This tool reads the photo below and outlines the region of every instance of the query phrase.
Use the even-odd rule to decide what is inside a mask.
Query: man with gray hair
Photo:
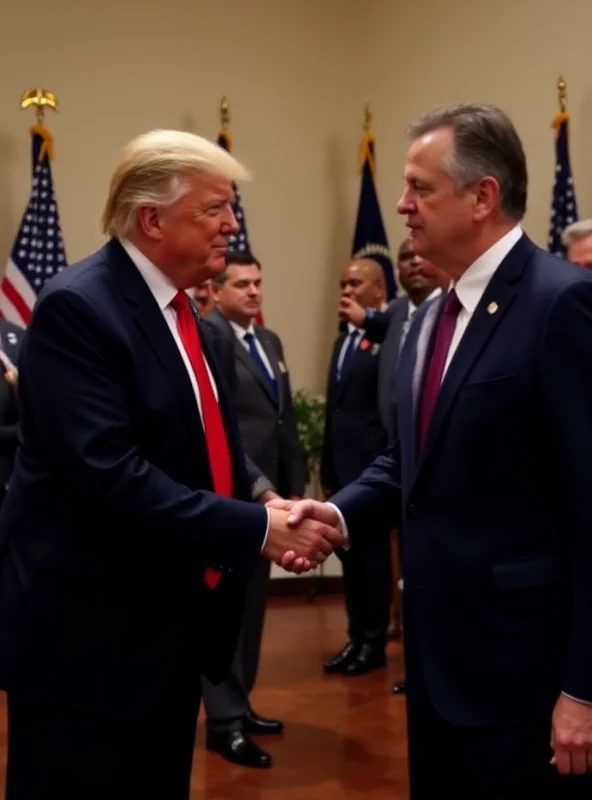
[[[291,505],[294,524],[306,515],[343,528],[355,548],[356,539],[369,535],[368,519],[402,523],[409,761],[412,800],[567,800],[592,797],[592,505],[589,500],[592,441],[592,273],[564,263],[532,244],[521,228],[527,200],[527,166],[522,144],[509,118],[495,106],[468,103],[437,108],[412,125],[398,212],[406,216],[415,252],[449,274],[453,285],[443,298],[423,304],[414,315],[395,377],[397,439],[390,452],[378,457],[359,479],[323,504],[310,500]]]
[[[239,230],[231,208],[233,181],[247,177],[244,168],[221,148],[191,133],[154,131],[136,138],[125,148],[113,175],[103,217],[103,230],[111,239],[101,250],[57,275],[41,292],[21,350],[19,377],[21,445],[0,521],[3,558],[0,570],[0,687],[8,692],[9,730],[6,800],[89,799],[188,800],[201,674],[219,682],[230,666],[239,633],[246,577],[263,557],[277,562],[287,551],[294,570],[320,563],[345,540],[334,528],[316,522],[292,531],[285,511],[263,507],[273,495],[261,474],[245,461],[230,393],[218,364],[216,333],[196,317],[187,291],[224,270],[229,237]]]
[[[592,218],[575,222],[565,228],[562,235],[562,242],[566,250],[568,260],[575,264],[588,269],[592,269]]]

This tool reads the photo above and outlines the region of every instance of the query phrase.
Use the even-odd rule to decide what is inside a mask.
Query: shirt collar
[[[521,226],[517,225],[496,242],[471,265],[453,287],[464,309],[470,314],[474,312],[491,279],[504,259],[519,240],[523,234]]]
[[[144,279],[155,299],[160,309],[163,310],[168,307],[179,291],[172,281],[131,242],[127,239],[121,237],[120,243]]]
[[[235,322],[228,319],[230,325],[234,331],[236,335],[240,340],[244,340],[246,334],[249,333],[255,336],[254,322],[253,324],[252,320],[249,325],[246,329]]]

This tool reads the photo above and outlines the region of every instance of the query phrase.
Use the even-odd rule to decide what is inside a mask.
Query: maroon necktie
[[[454,289],[448,293],[435,333],[433,350],[426,375],[420,402],[418,425],[418,445],[420,453],[424,444],[431,416],[436,402],[456,324],[457,318],[462,306]]]
[[[179,334],[194,371],[200,393],[202,417],[208,455],[214,490],[217,494],[227,497],[233,497],[233,479],[231,455],[221,412],[207,368],[201,344],[198,328],[186,293],[180,290],[171,303],[177,315],[177,326]],[[221,572],[208,567],[204,573],[205,583],[214,589],[221,577]]]

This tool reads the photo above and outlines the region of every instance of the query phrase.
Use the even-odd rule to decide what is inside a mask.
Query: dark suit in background
[[[22,339],[25,332],[23,328],[4,319],[0,319],[0,348],[8,358],[8,363],[0,362],[0,504],[4,498],[5,490],[13,471],[16,452],[18,444],[18,415],[17,392],[17,377],[16,370],[12,370],[11,363],[17,369]]]
[[[379,345],[373,344],[361,333],[349,366],[338,380],[339,359],[348,337],[343,334],[337,338],[333,351],[328,379],[325,433],[321,463],[321,484],[331,495],[357,478],[368,465],[386,446],[386,432],[380,421],[378,403]],[[342,563],[349,638],[357,650],[367,644],[379,652],[384,651],[388,629],[391,585],[389,526],[369,518],[367,522],[368,536],[347,551],[337,551]]]
[[[275,390],[246,348],[239,340],[231,324],[216,308],[205,321],[214,326],[224,340],[227,353],[226,371],[232,391],[242,444],[249,457],[271,482],[282,497],[303,496],[305,486],[305,467],[302,447],[299,441],[292,401],[290,383],[281,342],[276,334],[264,327],[254,326],[254,333],[261,344],[272,368],[275,380]],[[230,672],[222,683],[214,685],[205,678],[202,685],[208,727],[217,730],[241,730],[243,719],[250,709],[249,696],[255,683],[260,653],[268,591],[270,563],[261,558],[259,564],[248,580],[240,638]]]

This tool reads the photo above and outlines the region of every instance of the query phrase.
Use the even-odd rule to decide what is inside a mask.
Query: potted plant
[[[324,397],[313,393],[305,389],[298,389],[293,395],[293,404],[296,418],[299,437],[305,454],[307,473],[307,481],[310,485],[313,498],[321,499],[319,471],[323,443],[326,405]]]

